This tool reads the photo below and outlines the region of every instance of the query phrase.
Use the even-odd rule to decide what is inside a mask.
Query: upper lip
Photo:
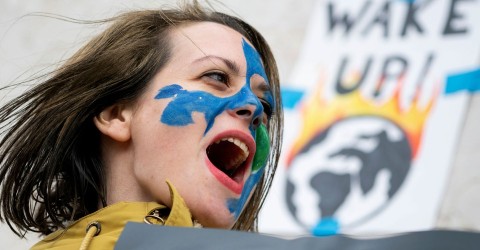
[[[239,140],[247,146],[249,153],[248,157],[240,167],[238,167],[243,174],[241,182],[236,182],[229,177],[224,173],[217,168],[216,170],[211,170],[217,179],[223,184],[229,188],[236,193],[241,193],[245,179],[245,174],[249,173],[248,169],[252,163],[256,150],[256,144],[252,136],[248,133],[238,130],[228,130],[218,134],[209,142],[209,146],[222,139],[229,138],[233,138]],[[227,177],[229,178],[219,178],[219,174]],[[207,156],[209,163],[213,165]]]

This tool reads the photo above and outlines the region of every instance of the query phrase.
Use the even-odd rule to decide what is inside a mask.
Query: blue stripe
[[[334,235],[339,233],[340,225],[339,221],[336,219],[332,217],[328,217],[320,220],[317,224],[311,231],[314,236],[329,236]]]
[[[300,90],[296,89],[282,88],[281,90],[282,102],[285,109],[293,109],[303,96],[304,92]]]
[[[447,76],[444,92],[446,95],[455,93],[461,91],[466,91],[472,93],[480,91],[480,68],[477,69],[460,73]]]

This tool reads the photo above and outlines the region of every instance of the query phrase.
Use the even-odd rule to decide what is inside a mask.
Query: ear
[[[132,117],[132,111],[129,105],[121,104],[115,104],[106,108],[96,116],[94,118],[94,123],[101,133],[112,139],[116,141],[123,142],[128,141],[131,135],[130,132],[130,125]]]

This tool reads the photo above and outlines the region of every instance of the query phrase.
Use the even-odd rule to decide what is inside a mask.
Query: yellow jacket
[[[172,199],[172,205],[168,216],[164,221],[156,212],[166,208],[166,207],[154,202],[121,202],[106,207],[86,216],[74,222],[65,229],[61,229],[50,234],[32,247],[33,250],[44,249],[51,249],[55,250],[64,249],[113,249],[115,244],[127,222],[147,222],[153,224],[162,224],[168,226],[173,226],[192,227],[193,225],[191,214],[182,198],[171,184],[167,181],[169,186]],[[93,228],[88,226],[94,224]]]

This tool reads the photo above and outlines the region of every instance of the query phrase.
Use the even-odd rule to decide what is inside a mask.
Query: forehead
[[[196,23],[184,24],[174,29],[171,34],[172,56],[177,59],[198,58],[202,57],[206,55],[211,55],[234,59],[238,63],[244,63],[245,61],[242,46],[242,39],[248,40],[235,30],[227,26],[212,22],[200,22]]]

